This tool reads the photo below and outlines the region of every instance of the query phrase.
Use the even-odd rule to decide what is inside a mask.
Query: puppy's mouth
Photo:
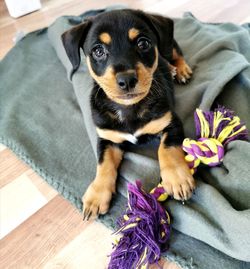
[[[140,96],[145,95],[146,92],[143,92],[139,93],[129,93],[117,96],[116,97],[116,98],[126,100],[132,99]]]

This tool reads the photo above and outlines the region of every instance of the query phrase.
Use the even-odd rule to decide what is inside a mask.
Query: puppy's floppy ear
[[[72,74],[76,71],[80,64],[80,47],[83,47],[83,44],[86,38],[86,37],[91,25],[91,22],[92,21],[88,20],[76,26],[65,32],[61,36],[64,47],[69,59],[73,67]]]
[[[163,16],[152,14],[145,13],[141,11],[137,11],[139,15],[151,28],[155,33],[157,37],[158,44],[158,48],[161,55],[168,60],[172,59],[173,48],[174,36],[173,37],[174,29],[174,23],[172,19]]]

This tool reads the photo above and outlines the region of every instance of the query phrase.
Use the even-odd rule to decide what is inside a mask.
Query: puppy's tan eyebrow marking
[[[139,30],[135,28],[131,28],[130,30],[129,28],[128,35],[128,36],[130,40],[134,40],[139,34]]]
[[[109,45],[110,44],[112,39],[109,33],[105,32],[104,32],[100,34],[99,37],[100,41],[104,43],[105,44]]]

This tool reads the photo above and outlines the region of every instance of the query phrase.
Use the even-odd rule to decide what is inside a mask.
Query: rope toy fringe
[[[148,268],[150,264],[156,263],[160,260],[161,252],[166,251],[170,233],[170,218],[168,213],[159,202],[165,201],[168,197],[161,183],[148,194],[142,188],[140,181],[136,181],[135,185],[128,183],[128,205],[125,213],[118,221],[118,229],[115,233],[121,235],[120,239],[114,244],[108,269],[144,269]],[[238,140],[248,140],[248,132],[245,125],[240,121],[239,117],[234,116],[233,112],[223,107],[220,107],[214,111],[204,112],[197,108],[194,116],[195,121],[197,141],[187,138],[183,142],[183,149],[187,154],[185,158],[189,166],[191,173],[194,174],[200,163],[213,167],[221,163],[223,159],[226,147],[231,141]]]
[[[170,218],[167,211],[160,205],[154,195],[147,194],[142,188],[140,181],[136,181],[136,185],[128,184],[128,207],[125,213],[118,221],[119,228],[116,233],[118,234],[122,234],[122,237],[112,246],[117,249],[111,254],[111,261],[108,268],[110,269],[121,268],[147,268],[147,264],[151,264],[160,259],[161,252],[166,250],[166,244],[169,238],[170,232]]]

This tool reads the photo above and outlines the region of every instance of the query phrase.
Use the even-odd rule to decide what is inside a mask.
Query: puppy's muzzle
[[[129,71],[127,72],[120,72],[116,74],[116,78],[117,84],[120,89],[125,92],[133,91],[138,81],[137,75],[135,71]]]

